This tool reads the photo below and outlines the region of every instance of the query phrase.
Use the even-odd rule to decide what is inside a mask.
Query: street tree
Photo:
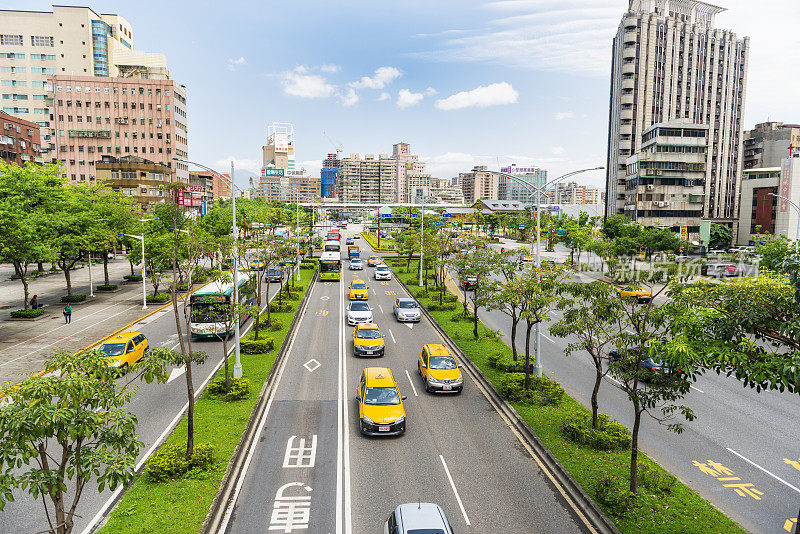
[[[64,186],[58,197],[60,205],[58,211],[47,218],[48,238],[54,252],[55,263],[64,274],[68,296],[73,294],[71,271],[82,257],[83,251],[87,249],[89,244],[89,232],[94,223],[91,218],[91,199],[86,188],[73,184],[69,184]]]
[[[23,305],[26,310],[29,305],[29,292],[28,267],[33,263],[43,261],[52,261],[55,255],[50,239],[48,220],[58,209],[58,199],[63,187],[59,166],[50,164],[40,165],[28,164],[23,167],[0,161],[0,230],[0,261],[10,262],[23,287]]]
[[[583,282],[564,282],[559,290],[563,300],[559,306],[564,311],[562,319],[549,328],[551,335],[574,339],[567,347],[564,354],[569,356],[583,350],[591,357],[595,372],[595,380],[591,396],[592,418],[592,428],[598,429],[598,396],[602,380],[608,371],[609,352],[614,348],[614,343],[621,330],[623,309],[622,302],[610,285],[599,280],[587,284]]]
[[[135,223],[139,207],[133,198],[114,191],[108,186],[83,186],[90,187],[92,198],[91,224],[87,233],[88,250],[102,252],[104,284],[109,286],[110,282],[108,267],[109,254],[115,250],[120,241],[120,233],[128,232],[130,227]]]
[[[49,528],[45,531],[60,534],[69,534],[73,530],[77,507],[87,485],[94,483],[99,492],[128,484],[135,478],[135,463],[142,445],[136,433],[137,417],[128,411],[127,406],[137,389],[133,381],[166,381],[166,366],[170,363],[167,355],[154,351],[140,362],[123,378],[123,369],[108,365],[107,354],[97,351],[79,353],[59,352],[49,357],[45,365],[46,375],[32,377],[3,391],[6,400],[0,407],[0,510],[14,498],[13,490],[22,490],[42,501]]]
[[[518,360],[518,353],[516,343],[517,328],[521,319],[520,314],[526,303],[522,301],[522,297],[517,292],[515,283],[518,266],[517,253],[511,249],[498,255],[496,261],[497,272],[503,279],[491,281],[488,288],[489,299],[488,297],[487,309],[498,310],[507,315],[511,320],[511,342],[512,354],[514,363]]]
[[[470,278],[472,283],[473,321],[473,337],[478,339],[478,312],[480,308],[491,304],[491,275],[495,272],[498,253],[495,252],[483,243],[479,243],[465,252],[465,266],[461,274],[462,278],[462,287],[465,287],[466,280]]]

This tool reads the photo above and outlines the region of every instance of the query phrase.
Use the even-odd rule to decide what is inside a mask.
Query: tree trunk
[[[476,288],[473,292],[473,335],[476,340],[479,336],[478,335],[478,316],[477,309],[478,311],[477,300],[477,284]]]
[[[595,359],[596,377],[591,397],[592,415],[592,428],[596,430],[598,429],[598,395],[603,375],[602,368],[602,360]]]
[[[15,273],[19,276],[23,286],[24,294],[24,309],[28,309],[29,305],[29,286],[28,282],[25,277],[27,270],[27,264],[24,264],[18,260],[15,260],[12,262],[15,270]]]
[[[44,272],[44,268],[43,263],[40,259],[38,262],[37,260],[37,269],[40,273]]]
[[[103,260],[104,276],[104,284],[106,285],[110,285],[110,281],[108,269],[108,251],[104,252]]]
[[[261,302],[262,280],[260,273],[258,276],[257,295],[257,306],[258,310],[255,317],[254,322],[254,339],[257,340],[259,339],[260,322]]]
[[[134,265],[133,261],[129,259],[130,272],[131,276],[133,276],[135,275],[134,270]]]
[[[270,287],[270,283],[269,274],[267,276],[266,293],[267,315],[267,325],[271,326],[271,311],[270,292],[269,294]],[[266,272],[268,273],[268,268]]]
[[[512,313],[511,338],[511,344],[513,360],[514,362],[518,362],[518,355],[516,345],[516,335],[519,318],[518,319],[515,308]]]
[[[640,424],[642,411],[638,402],[639,401],[634,401],[635,416],[632,431],[631,453],[630,466],[630,485],[629,490],[634,493],[637,491],[638,483],[638,435]]]
[[[72,296],[71,272],[70,274],[71,265],[66,264],[61,262],[60,266],[64,274],[67,288],[67,292],[68,296]]]
[[[186,358],[185,361],[186,372],[185,372],[187,387],[188,402],[187,419],[187,440],[186,459],[190,460],[193,454],[194,439],[193,430],[194,402],[194,389],[192,379],[192,367],[190,358]]]
[[[526,319],[526,328],[525,351],[525,380],[524,385],[525,391],[530,391],[530,343],[531,331],[533,324],[532,322]]]
[[[228,347],[228,334],[229,333],[225,332],[222,339],[223,343],[223,355],[225,371],[225,386],[226,394],[230,392],[230,382],[229,367],[227,345]]]

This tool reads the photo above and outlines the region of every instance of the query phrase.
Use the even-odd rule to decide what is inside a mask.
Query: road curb
[[[217,534],[228,508],[232,503],[233,495],[242,472],[242,468],[247,456],[257,437],[256,432],[258,425],[268,402],[274,392],[274,387],[276,372],[286,356],[287,348],[303,312],[309,300],[313,286],[317,281],[319,272],[315,271],[314,275],[310,281],[285,336],[271,370],[260,392],[256,403],[239,442],[236,447],[220,484],[220,488],[211,504],[210,509],[201,528],[201,534]]]
[[[536,455],[535,460],[545,469],[549,470],[553,477],[598,534],[620,534],[617,525],[606,516],[594,501],[548,449],[519,414],[502,396],[492,383],[486,377],[477,365],[473,363],[426,308],[419,302],[400,277],[395,272],[395,278],[408,294],[418,302],[423,313],[449,346],[456,354],[475,382],[481,386],[489,398],[490,402],[511,423],[518,434]]]

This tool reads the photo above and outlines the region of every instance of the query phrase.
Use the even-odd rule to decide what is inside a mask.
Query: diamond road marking
[[[330,297],[326,295],[321,297],[321,300],[326,301],[330,299]]]
[[[321,363],[319,362],[315,359],[311,359],[303,365],[309,372],[313,372],[321,366]]]

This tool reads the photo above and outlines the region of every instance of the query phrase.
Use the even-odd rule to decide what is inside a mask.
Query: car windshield
[[[123,354],[127,343],[106,343],[101,346],[99,350],[105,353],[110,356],[119,356]]]
[[[379,329],[375,328],[363,328],[358,330],[356,337],[360,339],[379,339],[382,337]]]
[[[361,264],[361,260],[359,259],[352,259],[351,262],[351,264],[358,265],[356,264]]]
[[[275,269],[269,269],[269,275],[272,276],[276,276],[279,274],[279,270]]]
[[[351,286],[352,289],[366,289],[366,284],[364,283],[353,283]]]
[[[388,271],[388,267],[386,266],[380,265],[376,267],[376,271]]]
[[[371,405],[396,405],[400,404],[400,397],[395,387],[367,387],[363,403]]]
[[[429,365],[430,369],[444,370],[457,369],[457,365],[454,359],[450,356],[433,356],[429,358]]]
[[[399,301],[399,306],[400,308],[409,309],[415,309],[418,307],[417,306],[416,302],[412,301]]]
[[[370,311],[369,305],[365,302],[354,302],[350,304],[350,310],[353,311]]]

